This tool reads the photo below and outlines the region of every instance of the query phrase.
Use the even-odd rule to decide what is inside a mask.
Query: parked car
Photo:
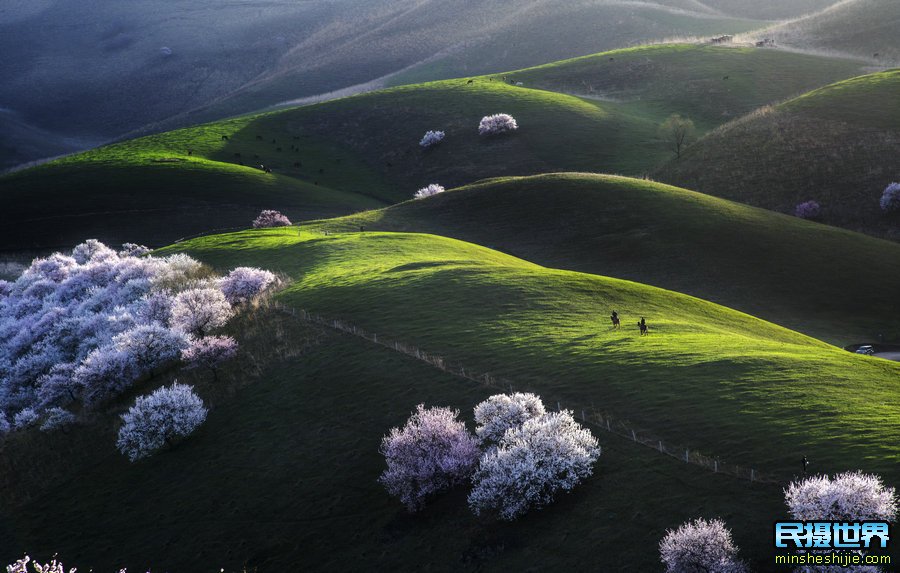
[[[875,351],[873,345],[862,345],[854,352],[858,354],[869,355],[874,355]]]

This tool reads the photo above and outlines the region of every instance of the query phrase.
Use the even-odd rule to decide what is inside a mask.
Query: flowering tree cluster
[[[42,429],[54,429],[72,422],[73,415],[65,409],[78,402],[92,408],[122,393],[136,382],[182,360],[182,353],[228,320],[233,314],[231,301],[247,301],[271,286],[274,276],[258,269],[240,269],[220,281],[210,278],[199,262],[183,254],[160,257],[149,255],[144,247],[128,244],[118,253],[94,239],[76,246],[69,255],[58,253],[34,260],[17,279],[0,285],[0,425],[21,429],[41,424]],[[199,362],[208,365],[212,359],[208,354]]]
[[[675,530],[669,530],[660,543],[660,556],[667,573],[743,573],[747,570],[745,564],[737,559],[738,549],[733,541],[731,532],[721,520],[710,520],[698,519],[683,524]]]
[[[592,474],[594,464],[600,454],[598,443],[591,433],[576,422],[568,410],[546,414],[527,420],[520,426],[508,429],[495,449],[488,450],[482,457],[473,478],[473,488],[468,498],[469,506],[476,515],[495,510],[501,519],[511,520],[525,514],[531,509],[544,507],[553,501],[557,493],[570,490]]]
[[[263,210],[253,222],[253,228],[265,228],[291,226],[292,224],[288,217],[276,210]]]
[[[30,570],[36,573],[66,573],[66,570],[62,563],[58,561],[54,558],[51,562],[43,564],[37,562],[33,562],[28,555],[7,566],[6,569],[7,573],[29,573]],[[67,573],[76,573],[76,568],[71,568]],[[29,564],[33,567],[29,569]]]
[[[390,494],[398,497],[411,512],[420,508],[428,498],[441,491],[463,482],[470,476],[476,465],[480,454],[476,439],[467,430],[464,423],[458,420],[459,412],[444,408],[428,408],[420,404],[403,428],[394,428],[383,439],[380,451],[385,456],[387,468],[379,479]]]
[[[261,269],[249,267],[238,267],[233,270],[225,277],[219,280],[219,287],[227,300],[231,305],[246,303],[256,298],[276,282],[276,278],[273,273]]]
[[[444,140],[445,136],[445,131],[427,131],[421,140],[419,144],[421,147],[426,149],[434,146],[440,144]]]
[[[900,212],[900,183],[894,182],[887,186],[884,191],[880,201],[880,205],[882,210],[888,213],[895,213]]]
[[[205,420],[208,412],[203,402],[193,391],[191,386],[174,383],[169,387],[161,387],[148,396],[138,397],[134,405],[122,416],[123,424],[119,431],[117,443],[117,448],[133,462],[151,455],[178,439],[191,435]]]
[[[55,557],[51,562],[42,564],[32,560],[27,554],[24,557],[9,565],[5,568],[7,573],[29,573],[29,571],[36,573],[66,573],[66,569]],[[67,573],[76,573],[76,568],[70,568]],[[117,573],[127,573],[127,569],[122,568]],[[32,569],[28,568],[31,563]]]
[[[193,340],[187,348],[182,351],[181,358],[186,364],[188,368],[207,368],[213,373],[214,380],[217,380],[218,368],[225,362],[237,356],[238,344],[233,337],[225,336],[208,336],[199,339]]]
[[[517,130],[519,126],[514,118],[510,114],[501,113],[483,117],[480,122],[478,127],[479,135],[496,135]]]
[[[785,491],[785,500],[793,519],[808,521],[823,520],[828,521],[854,521],[877,520],[893,521],[897,517],[898,507],[895,489],[884,485],[880,477],[859,472],[848,472],[831,477],[827,476],[816,476],[791,483]]]
[[[445,192],[445,188],[438,184],[433,183],[425,187],[418,190],[414,195],[414,199],[422,199],[436,195]]]
[[[817,201],[811,200],[798,204],[795,208],[795,216],[804,219],[812,220],[818,218],[821,214],[821,206]]]
[[[510,520],[522,515],[530,509],[551,503],[558,492],[570,490],[591,474],[600,450],[596,439],[576,422],[569,411],[546,413],[539,396],[519,393],[511,395],[495,395],[475,407],[478,437],[488,447],[483,453],[479,447],[479,439],[469,433],[458,417],[458,412],[443,408],[426,409],[421,405],[402,429],[395,428],[383,440],[381,452],[386,458],[388,468],[380,478],[390,494],[398,496],[410,511],[417,510],[434,494],[472,478],[473,488],[468,497],[469,506],[477,514],[494,511],[500,518]]]

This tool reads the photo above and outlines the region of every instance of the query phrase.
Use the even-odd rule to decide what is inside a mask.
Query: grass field
[[[471,408],[491,393],[485,387],[452,377],[377,346],[263,313],[257,319],[232,326],[245,350],[238,363],[223,370],[219,385],[211,385],[208,375],[180,374],[181,382],[197,383],[198,393],[213,407],[207,423],[190,440],[148,461],[132,465],[114,449],[113,412],[91,426],[65,434],[37,434],[5,448],[4,459],[41,478],[4,486],[4,495],[36,493],[31,501],[5,502],[0,523],[0,556],[10,561],[25,547],[34,555],[50,556],[58,551],[68,566],[105,571],[127,565],[130,570],[173,571],[224,570],[354,570],[509,571],[552,561],[557,567],[658,571],[656,544],[667,529],[695,516],[722,517],[731,523],[743,554],[763,566],[769,562],[769,533],[772,517],[783,513],[780,488],[717,476],[595,429],[604,451],[593,478],[552,506],[509,525],[473,517],[466,507],[463,489],[440,498],[420,514],[411,516],[375,482],[384,465],[377,451],[382,434],[403,422],[417,403],[458,407],[472,429]],[[280,358],[269,357],[257,372],[247,354],[261,351],[267,355],[288,353]],[[50,481],[37,493],[28,489],[43,479]],[[65,472],[47,472],[48,465],[67,468]],[[104,519],[84,519],[88,515],[103,515]]]
[[[702,132],[754,108],[859,73],[855,62],[772,51],[668,45],[621,51],[510,74],[506,83],[502,74],[395,88],[315,105],[223,121],[116,144],[0,178],[0,196],[8,206],[9,222],[0,229],[0,240],[8,249],[58,245],[75,233],[103,235],[109,242],[136,241],[160,245],[191,234],[245,224],[259,207],[280,209],[296,219],[332,216],[403,200],[417,189],[434,181],[450,187],[489,177],[560,171],[587,171],[642,175],[655,169],[671,155],[666,142],[659,140],[656,126],[674,111],[695,118]],[[509,112],[519,120],[520,130],[508,137],[485,139],[476,134],[482,115]],[[438,147],[424,152],[417,144],[428,129],[445,130],[448,139]],[[251,166],[269,165],[274,173],[268,175]],[[576,97],[548,90],[573,91],[590,97]],[[600,101],[609,94],[615,101]]]
[[[352,231],[364,226],[366,230],[432,233],[484,245],[542,265],[632,280],[707,299],[841,346],[860,341],[900,340],[900,304],[895,293],[900,292],[900,245],[648,181],[590,174],[554,174],[523,178],[503,178],[466,186],[423,201],[411,201],[379,210],[303,226],[315,230]]]
[[[201,238],[177,247],[217,267],[253,264],[277,270],[296,279],[279,297],[286,303],[348,321],[375,332],[469,364],[472,368],[510,378],[564,402],[596,407],[665,435],[669,440],[771,472],[790,474],[802,454],[818,460],[823,471],[860,467],[896,478],[897,455],[892,446],[900,431],[896,407],[899,364],[850,354],[789,330],[698,299],[626,281],[544,268],[482,247],[432,235],[369,232],[328,236],[291,230],[260,231]],[[623,331],[610,333],[607,315],[615,308],[623,318]],[[653,335],[640,339],[633,323],[641,316],[647,317]]]
[[[798,203],[814,199],[823,206],[822,220],[827,223],[895,240],[900,238],[900,220],[883,215],[879,206],[880,195],[889,183],[900,179],[896,158],[900,150],[900,114],[895,103],[900,83],[900,71],[894,70],[850,79],[828,86],[735,122],[715,131],[688,149],[681,160],[670,162],[657,175],[660,179],[707,193],[783,212],[791,212]]]

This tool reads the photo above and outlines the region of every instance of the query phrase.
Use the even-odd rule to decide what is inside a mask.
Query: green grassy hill
[[[900,238],[900,221],[883,215],[878,203],[885,186],[900,179],[896,158],[900,152],[900,113],[896,104],[900,86],[900,71],[894,70],[859,77],[834,84],[749,116],[715,131],[688,149],[680,160],[669,163],[657,175],[660,179],[706,193],[788,213],[800,202],[816,199],[823,207],[822,220],[827,223],[894,239]]]
[[[851,354],[794,332],[703,300],[631,282],[541,267],[483,247],[431,235],[369,232],[326,236],[318,233],[274,229],[200,238],[177,247],[217,267],[252,264],[275,269],[296,279],[279,297],[285,303],[349,321],[379,335],[408,342],[466,364],[475,369],[511,379],[568,404],[595,406],[666,435],[667,439],[766,470],[789,475],[804,452],[830,470],[860,467],[896,478],[897,454],[892,445],[900,435],[896,413],[900,364]],[[623,318],[623,331],[610,332],[607,315],[615,308]],[[639,337],[634,323],[644,315],[653,329],[650,337]]]
[[[370,230],[433,233],[484,245],[543,265],[633,280],[710,300],[842,346],[855,342],[900,339],[900,265],[900,245],[648,181],[589,174],[555,174],[531,177],[491,180],[466,186],[423,201],[410,201],[380,210],[312,224],[312,228],[334,231]]]
[[[714,127],[749,109],[858,73],[854,62],[771,51],[670,45],[622,51],[507,75],[508,84],[501,75],[401,87],[320,104],[230,120],[161,134],[107,147],[0,178],[0,195],[12,215],[0,231],[0,242],[10,248],[55,245],[70,235],[46,233],[47,227],[63,229],[68,219],[82,218],[68,227],[84,234],[102,234],[113,243],[126,240],[162,244],[186,235],[245,223],[259,207],[281,209],[296,218],[331,216],[409,198],[417,188],[435,182],[451,187],[487,177],[559,171],[597,171],[639,175],[653,170],[670,156],[666,144],[657,138],[657,125],[674,111],[695,117],[702,129]],[[511,113],[519,120],[520,130],[508,137],[485,139],[476,135],[479,118],[497,112]],[[533,87],[569,91],[578,77],[611,93],[616,101],[576,97]],[[422,151],[417,142],[429,128],[447,131],[447,140],[434,150]],[[269,165],[274,173],[268,176],[250,165]],[[652,78],[660,69],[667,69],[663,83]],[[116,225],[130,232],[124,236],[110,230]],[[172,224],[173,213],[183,213],[179,224]],[[204,208],[205,217],[192,214],[196,208]],[[226,203],[237,208],[205,208]],[[749,90],[753,82],[767,87]],[[267,193],[274,187],[281,195]]]
[[[208,374],[180,373],[179,381],[193,385],[211,408],[207,423],[185,443],[146,461],[132,465],[114,449],[115,412],[68,433],[35,433],[5,447],[0,460],[15,467],[20,481],[11,486],[5,473],[0,518],[0,557],[11,563],[24,550],[48,558],[58,552],[68,566],[86,570],[219,571],[342,571],[371,570],[492,571],[526,570],[550,559],[556,567],[577,571],[589,563],[632,571],[659,571],[656,545],[667,529],[698,516],[728,519],[744,555],[762,568],[769,562],[771,521],[784,513],[779,486],[753,484],[715,475],[594,428],[604,450],[592,478],[552,506],[510,524],[475,518],[466,507],[464,489],[442,496],[418,515],[409,515],[376,481],[385,464],[377,450],[382,436],[393,426],[402,425],[417,403],[458,407],[471,430],[473,406],[494,392],[483,386],[453,377],[381,347],[263,312],[230,327],[243,346],[240,360],[224,369],[216,385]]]

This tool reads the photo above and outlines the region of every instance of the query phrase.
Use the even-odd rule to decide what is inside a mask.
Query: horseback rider
[[[644,317],[643,316],[638,324],[641,336],[642,336],[648,333],[648,328]]]
[[[613,311],[610,318],[611,318],[612,324],[614,329],[615,329],[619,328],[620,324],[620,320],[617,311]]]

